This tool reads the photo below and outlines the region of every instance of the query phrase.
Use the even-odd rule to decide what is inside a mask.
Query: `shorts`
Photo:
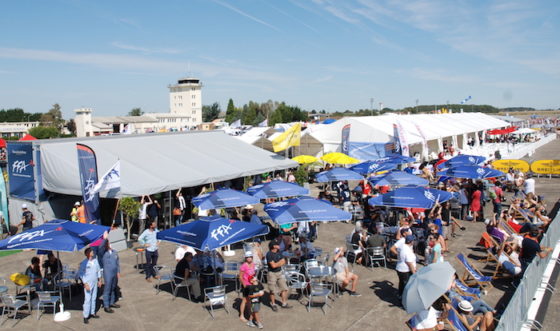
[[[260,311],[261,304],[259,303],[261,302],[251,302],[251,309],[253,313],[256,313]]]
[[[269,272],[267,275],[268,282],[267,280],[268,289],[269,293],[273,294],[279,291],[281,292],[283,291],[287,291],[288,289],[287,283],[284,274],[280,271],[276,272]]]
[[[449,231],[449,226],[444,225],[443,227],[442,225],[442,234],[444,239],[448,239],[449,238],[449,234],[450,230]]]

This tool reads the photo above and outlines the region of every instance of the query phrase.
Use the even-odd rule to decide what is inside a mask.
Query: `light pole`
[[[370,107],[372,114],[373,117],[374,115],[374,111],[373,104],[375,99],[374,98],[370,98]]]

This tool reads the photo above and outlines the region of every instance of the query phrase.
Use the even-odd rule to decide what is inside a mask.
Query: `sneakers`
[[[293,308],[292,306],[286,303],[282,305],[281,304],[281,308],[285,309],[289,309]]]
[[[245,324],[250,327],[257,327],[257,323],[256,325],[252,320],[249,321]]]
[[[258,322],[256,324],[259,329],[263,329],[264,327],[262,323]]]
[[[350,291],[350,296],[360,297],[362,295],[354,291]]]
[[[272,304],[274,305],[271,305],[271,309],[275,312],[279,311],[278,310],[278,306],[276,304]]]
[[[111,304],[110,307],[113,308],[120,308],[120,305],[116,304]]]
[[[89,323],[88,318],[83,318],[83,322],[84,324],[88,324]]]

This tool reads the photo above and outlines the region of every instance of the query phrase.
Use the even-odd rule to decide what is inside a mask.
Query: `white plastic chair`
[[[43,312],[44,311],[40,308],[52,307],[53,309],[53,320],[56,313],[56,305],[60,302],[61,298],[62,297],[53,294],[58,294],[58,292],[54,291],[39,291],[35,293],[38,295],[37,312],[37,319],[39,319]]]
[[[218,305],[222,305],[227,314],[229,314],[227,307],[227,297],[226,290],[224,285],[217,286],[204,289],[205,299],[205,305],[207,299],[210,307],[210,315],[214,320],[214,306]]]

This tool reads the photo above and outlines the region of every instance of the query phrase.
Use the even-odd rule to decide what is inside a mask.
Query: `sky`
[[[560,108],[560,1],[404,0],[186,0],[142,1],[23,0],[0,1],[0,109],[19,107],[28,112],[47,112],[55,102],[60,104],[65,118],[73,117],[73,110],[82,107],[94,108],[94,116],[124,115],[133,108],[139,107],[146,112],[169,112],[168,86],[187,76],[200,78],[204,85],[202,94],[203,104],[218,102],[225,110],[229,97],[239,106],[251,100],[259,102],[270,100],[281,101],[310,110],[338,111],[364,109],[381,107],[399,108],[416,105],[458,103],[470,95],[472,104],[489,104],[498,107],[524,106],[545,109]]]

